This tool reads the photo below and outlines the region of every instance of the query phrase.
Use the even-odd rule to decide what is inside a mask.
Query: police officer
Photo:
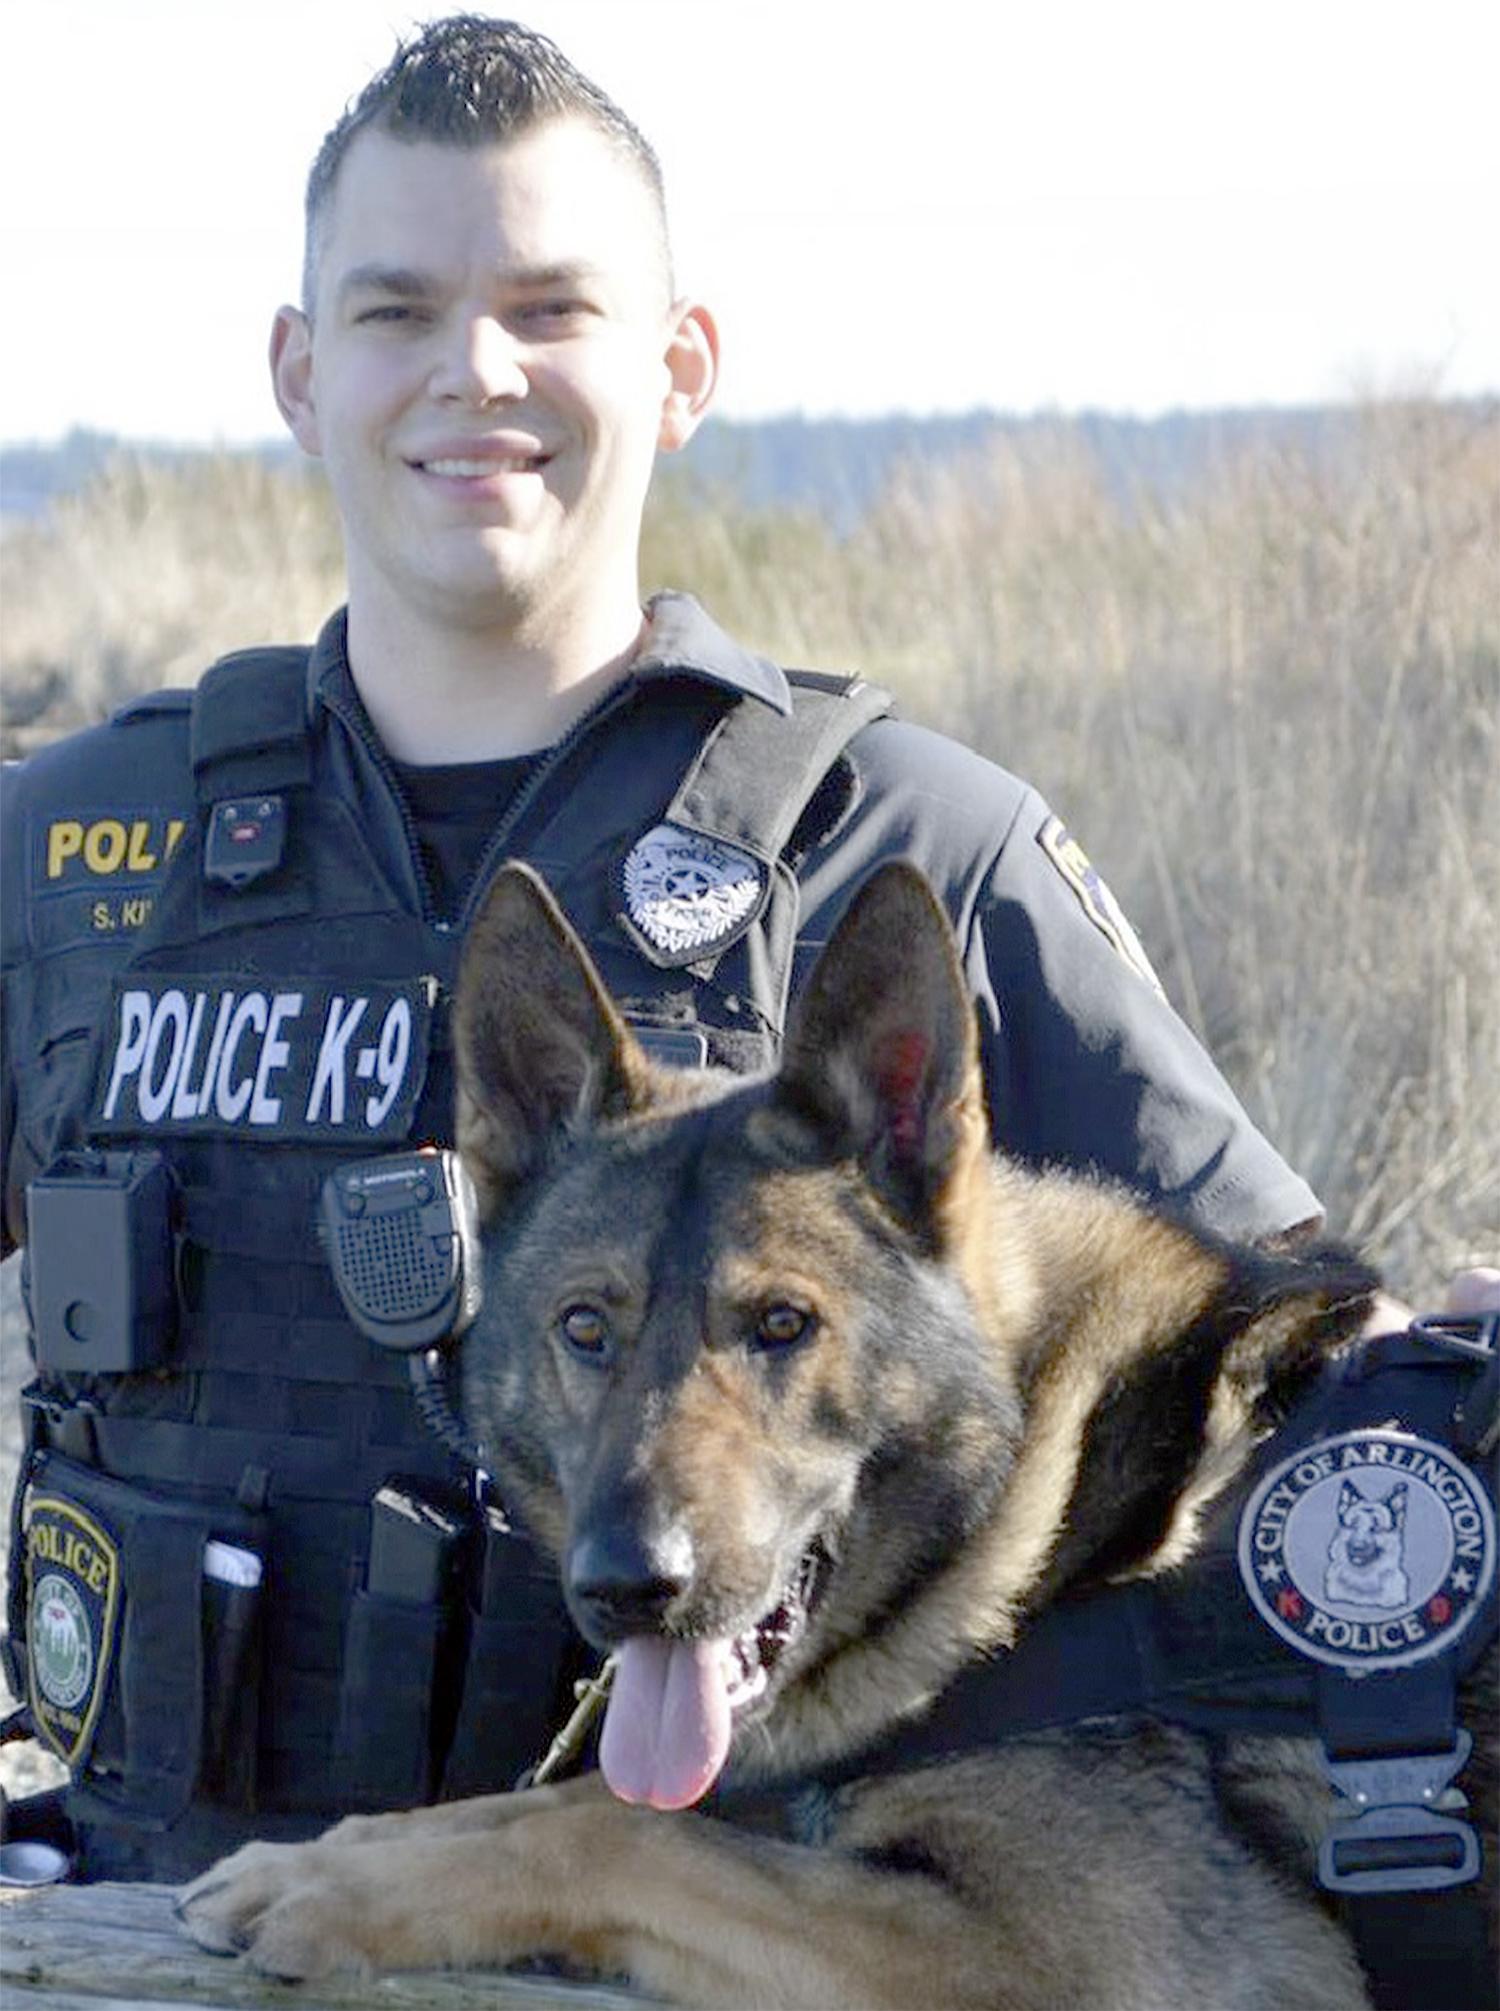
[[[974,988],[996,1139],[1025,1159],[1095,1166],[1232,1236],[1268,1239],[1317,1220],[1317,1201],[1263,1140],[1165,1001],[1126,922],[1075,840],[1033,790],[946,740],[897,721],[869,686],[788,672],[740,648],[685,596],[639,602],[636,546],[654,456],[686,445],[713,399],[720,345],[708,308],[675,292],[657,160],[633,125],[544,38],[511,24],[464,16],[426,27],[328,134],[309,180],[304,300],[276,314],[270,354],[277,401],[300,447],[323,462],[345,529],[349,599],[309,651],[255,650],[36,756],[11,776],[5,806],[5,1246],[25,1240],[37,1365],[12,1553],[11,1662],[38,1733],[69,1762],[71,1835],[85,1876],[186,1878],[245,1835],[305,1836],[338,1813],[509,1784],[553,1730],[577,1654],[546,1569],[415,1415],[401,1362],[379,1353],[345,1318],[314,1229],[321,1183],[336,1164],[450,1136],[448,1009],[460,935],[500,861],[525,856],[548,877],[647,1046],[670,1062],[769,1063],[790,996],[853,890],[883,857],[913,858],[949,904]]]

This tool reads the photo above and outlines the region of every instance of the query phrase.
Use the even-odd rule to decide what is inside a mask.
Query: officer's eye
[[[597,1358],[607,1350],[610,1336],[609,1320],[600,1309],[584,1301],[566,1307],[559,1318],[559,1330],[570,1347],[581,1354]]]
[[[398,302],[380,303],[361,310],[354,317],[356,326],[387,326],[392,327],[415,326],[425,318],[422,311],[406,303]]]
[[[756,1325],[753,1342],[761,1349],[784,1349],[810,1337],[816,1326],[815,1318],[808,1310],[788,1302],[774,1302],[763,1308]]]

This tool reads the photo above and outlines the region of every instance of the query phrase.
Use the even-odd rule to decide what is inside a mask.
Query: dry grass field
[[[1171,995],[1220,1060],[1256,1118],[1324,1197],[1334,1229],[1363,1243],[1404,1296],[1427,1302],[1462,1264],[1500,1261],[1500,415],[1427,402],[1376,405],[1348,417],[1336,449],[1242,446],[1173,492],[1122,493],[1074,430],[994,439],[962,458],[907,466],[853,526],[839,533],[807,513],[748,510],[667,472],[648,519],[645,581],[695,590],[730,629],[786,662],[861,669],[895,688],[905,712],[966,738],[1039,785],[1080,835],[1138,925]],[[177,468],[122,458],[86,489],[0,539],[4,751],[19,754],[157,684],[189,682],[223,648],[310,636],[341,595],[338,531],[317,475],[207,456]],[[13,1264],[0,1295],[6,1354],[0,1493],[15,1469],[13,1389],[21,1369]]]
[[[646,582],[689,587],[743,638],[792,663],[861,669],[895,687],[905,712],[963,736],[1041,786],[1086,844],[1141,930],[1174,1001],[1204,1037],[1262,1125],[1322,1193],[1336,1229],[1361,1240],[1408,1296],[1430,1297],[1451,1268],[1500,1256],[1500,415],[1479,406],[1393,401],[1347,415],[1335,447],[1242,445],[1172,492],[1121,493],[1074,429],[995,438],[962,458],[905,467],[853,527],[839,533],[805,512],[747,510],[666,472],[647,523]],[[122,458],[90,486],[0,541],[6,752],[19,752],[156,684],[190,682],[218,650],[256,640],[308,637],[341,594],[338,532],[317,474],[210,456],[175,468]]]

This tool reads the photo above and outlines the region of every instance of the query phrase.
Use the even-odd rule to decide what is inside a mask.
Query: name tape
[[[155,973],[148,978],[116,979],[91,1119],[99,1134],[264,1134],[290,1139],[390,1141],[406,1137],[428,1067],[434,980],[338,987],[319,980],[285,979],[278,988],[248,986],[234,977],[180,979]]]

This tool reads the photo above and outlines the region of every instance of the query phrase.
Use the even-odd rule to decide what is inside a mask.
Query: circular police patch
[[[87,1615],[78,1593],[66,1578],[49,1573],[37,1581],[29,1624],[35,1630],[34,1665],[38,1688],[50,1704],[73,1710],[89,1693],[95,1660]]]
[[[768,884],[766,868],[748,853],[663,822],[647,833],[633,846],[623,865],[623,887],[629,920],[652,945],[671,956],[702,954],[728,943],[758,909]]]
[[[1321,1662],[1356,1671],[1398,1668],[1454,1647],[1489,1590],[1497,1559],[1494,1514],[1485,1490],[1468,1468],[1443,1446],[1393,1430],[1370,1429],[1316,1442],[1282,1462],[1261,1481],[1243,1511],[1239,1528],[1239,1569],[1250,1599],[1266,1623],[1298,1652]]]

